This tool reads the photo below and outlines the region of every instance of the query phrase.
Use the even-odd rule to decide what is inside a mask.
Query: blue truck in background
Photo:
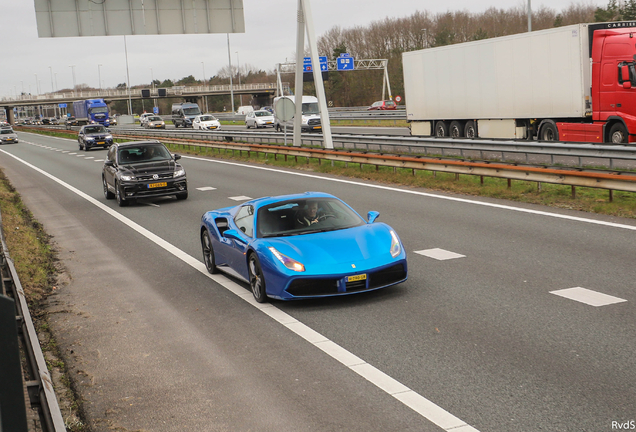
[[[73,101],[73,108],[75,117],[79,125],[94,123],[98,123],[103,125],[106,127],[110,126],[110,123],[108,107],[103,99],[86,99],[88,100]]]

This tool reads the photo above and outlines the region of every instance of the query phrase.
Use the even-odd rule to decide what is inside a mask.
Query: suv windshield
[[[106,129],[102,126],[94,126],[90,127],[86,127],[84,130],[84,133],[88,134],[93,133],[105,133],[106,131]]]
[[[302,112],[304,115],[319,114],[319,112],[318,103],[314,102],[310,102],[312,103],[303,103],[302,106]]]
[[[200,115],[201,113],[198,107],[190,107],[188,108],[183,108],[183,111],[185,115],[193,116],[196,115]]]
[[[0,129],[0,134],[12,134],[15,132],[11,129],[7,128],[8,129]]]
[[[128,164],[166,160],[171,159],[171,155],[164,145],[158,144],[145,144],[147,145],[133,146],[129,146],[118,149],[118,160],[119,164]]]

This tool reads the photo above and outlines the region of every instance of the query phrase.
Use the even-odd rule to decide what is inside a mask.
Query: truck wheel
[[[545,123],[541,129],[540,136],[540,141],[558,141],[559,139],[557,126],[553,123]]]
[[[438,137],[448,137],[449,133],[448,132],[448,125],[443,121],[437,121],[435,127],[435,136]]]
[[[610,128],[609,139],[610,143],[615,144],[620,144],[628,142],[628,134],[626,129],[622,123],[616,123]]]
[[[477,137],[477,132],[476,123],[472,120],[470,120],[466,122],[464,129],[464,135],[465,137],[473,139]]]
[[[450,137],[455,138],[462,138],[464,135],[464,129],[459,121],[452,121],[450,125],[450,129],[449,131]]]

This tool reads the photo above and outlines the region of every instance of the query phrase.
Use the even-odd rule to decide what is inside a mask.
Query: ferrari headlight
[[[304,272],[305,268],[303,264],[286,256],[286,255],[282,254],[273,247],[269,247],[269,249],[276,258],[286,267],[291,270],[299,272]]]
[[[390,232],[392,238],[390,252],[393,258],[397,257],[401,252],[401,245],[399,240],[396,234],[392,229]]]
[[[185,169],[181,168],[176,170],[175,171],[173,176],[174,178],[178,177],[186,175],[185,174]]]

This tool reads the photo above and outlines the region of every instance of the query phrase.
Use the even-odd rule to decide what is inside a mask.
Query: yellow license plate
[[[98,141],[97,144],[101,145],[105,144],[105,141]]]
[[[365,274],[361,274],[359,275],[349,276],[347,279],[348,282],[363,280],[367,279],[367,275]]]
[[[155,127],[160,128],[163,126],[159,124],[157,125],[155,125]]]
[[[154,183],[148,184],[148,188],[152,188],[165,187],[167,186],[167,183],[165,182],[160,182],[158,183]]]

